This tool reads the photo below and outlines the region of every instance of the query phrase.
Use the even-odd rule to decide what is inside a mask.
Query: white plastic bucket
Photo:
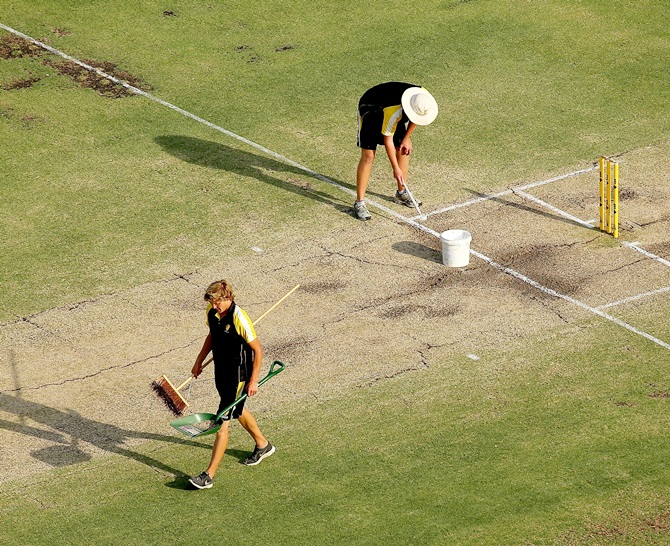
[[[440,234],[440,238],[442,242],[442,256],[443,264],[450,267],[463,267],[468,266],[470,254],[470,243],[472,238],[469,232],[462,230],[448,230]]]

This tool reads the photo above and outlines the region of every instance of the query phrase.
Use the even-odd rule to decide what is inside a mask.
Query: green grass
[[[10,484],[0,504],[6,544],[40,544],[47,540],[71,544],[244,543],[251,533],[267,544],[542,544],[595,543],[584,538],[596,533],[604,543],[653,544],[666,535],[649,524],[668,513],[669,476],[663,419],[669,400],[655,394],[670,389],[665,370],[648,364],[666,358],[664,351],[627,332],[619,336],[627,349],[624,359],[620,346],[607,343],[608,323],[585,323],[578,332],[530,340],[522,350],[492,350],[476,362],[464,358],[436,359],[426,371],[413,372],[335,401],[290,403],[260,422],[278,447],[277,454],[253,469],[238,464],[249,448],[248,438],[237,424],[213,490],[187,492],[182,474],[197,473],[209,458],[206,449],[154,442],[143,445],[133,459],[114,455]],[[541,354],[555,355],[549,363]],[[605,541],[609,532],[617,540]]]

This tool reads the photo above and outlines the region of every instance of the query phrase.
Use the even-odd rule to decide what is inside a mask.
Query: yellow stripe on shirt
[[[388,107],[384,108],[384,118],[382,128],[382,134],[386,136],[392,136],[395,132],[398,123],[402,116],[403,112],[401,104]]]

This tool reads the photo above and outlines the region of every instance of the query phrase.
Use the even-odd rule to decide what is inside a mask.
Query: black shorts
[[[384,136],[382,133],[382,128],[384,120],[384,114],[383,110],[374,110],[361,113],[359,108],[359,122],[357,144],[359,148],[370,150],[376,150],[376,146],[384,144]],[[407,123],[398,122],[396,130],[393,136],[394,147],[399,148],[407,130]]]
[[[227,407],[234,402],[245,392],[246,382],[245,373],[217,373],[215,377],[216,387],[220,397],[220,403],[216,413],[219,414]],[[224,422],[233,419],[238,419],[242,413],[246,399],[245,398],[228,411],[221,417]]]

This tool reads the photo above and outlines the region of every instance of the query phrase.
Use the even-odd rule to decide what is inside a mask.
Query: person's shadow
[[[313,188],[304,178],[310,175],[307,171],[272,158],[229,147],[223,144],[182,135],[166,135],[156,137],[155,141],[167,152],[177,158],[193,164],[209,168],[224,170],[245,177],[249,177],[303,197],[307,197],[331,206],[342,212],[349,211],[353,208],[343,200],[337,200],[330,195]],[[299,179],[272,175],[280,172],[300,175]],[[333,182],[343,187],[355,190],[352,186],[343,182],[333,180]],[[327,181],[326,177],[317,177]]]
[[[209,444],[159,434],[129,430],[89,419],[74,411],[64,411],[42,404],[25,400],[18,396],[11,396],[0,392],[0,411],[17,415],[19,418],[18,422],[0,419],[0,429],[53,442],[52,446],[31,451],[31,456],[54,467],[60,467],[87,461],[92,457],[80,448],[83,443],[87,443],[107,452],[123,456],[173,476],[175,480],[168,486],[184,488],[187,486],[187,474],[151,457],[123,446],[126,440],[136,438],[211,449]],[[36,423],[44,425],[46,429],[25,424],[25,417]],[[245,454],[230,453],[240,459]]]

